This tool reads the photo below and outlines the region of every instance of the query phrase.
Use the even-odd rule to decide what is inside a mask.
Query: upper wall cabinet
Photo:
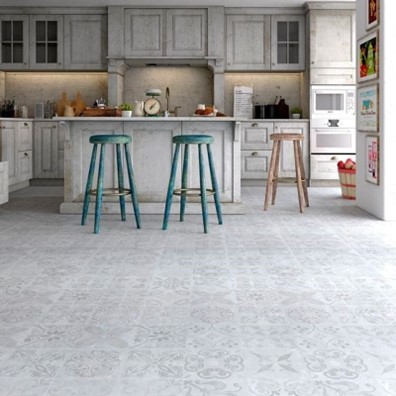
[[[271,70],[305,70],[305,17],[301,15],[290,15],[288,16],[279,15],[275,16],[271,16]]]
[[[125,22],[124,26],[125,44],[124,52],[126,57],[203,57],[207,55],[207,9],[125,9]]]
[[[66,15],[64,18],[64,69],[75,70],[87,69],[94,70],[107,70],[107,15]]]
[[[226,28],[227,32],[226,41],[227,55],[226,70],[270,70],[270,16],[260,15],[227,15],[226,20]]]
[[[49,13],[45,15],[0,15],[0,41],[1,45],[0,58],[0,70],[18,70],[22,69],[41,70],[107,70],[107,15],[103,14],[97,15],[93,14],[85,15],[54,15]]]
[[[30,68],[37,69],[63,69],[63,17],[54,15],[46,16],[35,15],[30,17]]]
[[[226,70],[255,71],[280,70],[290,70],[297,71],[305,69],[305,17],[302,15],[245,15],[226,15],[226,26],[227,30],[226,43],[227,52],[226,59]]]
[[[28,24],[28,16],[24,15],[0,15],[0,42],[1,46],[0,55],[0,68],[4,70],[13,69],[15,70],[28,68],[29,58],[29,52],[28,41],[29,37]]]
[[[310,37],[310,84],[354,84],[356,80],[355,61],[356,56],[355,51],[356,46],[355,19],[355,9],[341,9],[335,10],[311,9],[308,14]]]

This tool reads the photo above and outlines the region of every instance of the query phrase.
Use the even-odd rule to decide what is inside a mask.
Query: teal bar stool
[[[81,225],[85,225],[87,217],[91,194],[96,196],[94,233],[99,234],[102,200],[103,196],[119,196],[121,216],[122,221],[126,221],[125,204],[125,195],[131,195],[133,207],[137,228],[140,228],[140,213],[136,190],[133,170],[130,150],[129,145],[132,141],[131,137],[127,135],[92,135],[89,140],[93,145],[92,153],[85,192]],[[104,170],[105,148],[106,144],[116,145],[116,151],[118,178],[118,188],[103,188]],[[124,146],[129,183],[129,189],[124,188],[124,180],[121,153],[121,145]],[[96,189],[92,189],[93,179],[95,168],[95,163],[97,155],[97,148],[100,143],[100,152],[98,176]]]
[[[213,195],[215,203],[216,211],[219,225],[223,223],[218,185],[215,172],[211,147],[214,140],[212,136],[208,135],[180,135],[172,137],[172,142],[176,144],[172,164],[170,177],[167,194],[163,224],[163,230],[167,230],[173,195],[177,195],[181,197],[180,204],[180,221],[184,220],[186,202],[187,196],[200,196],[201,202],[204,231],[206,234],[208,231],[208,222],[207,199],[207,195]],[[200,184],[200,188],[187,188],[187,180],[189,161],[189,145],[197,145],[198,149]],[[181,185],[181,189],[175,189],[175,181],[180,150],[182,143],[184,146],[184,154]],[[205,177],[204,162],[202,149],[202,145],[206,145],[212,186],[212,189],[206,188]]]

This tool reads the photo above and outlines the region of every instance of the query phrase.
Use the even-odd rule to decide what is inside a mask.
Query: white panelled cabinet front
[[[33,177],[33,157],[32,150],[33,146],[32,125],[32,121],[0,121],[0,143],[1,149],[0,154],[1,156],[0,161],[8,161],[9,186],[22,182],[26,182]]]
[[[59,123],[51,121],[36,121],[34,124],[34,178],[63,178],[63,171],[64,167],[63,163],[64,157],[63,153],[64,149],[63,140],[59,130]]]
[[[125,43],[124,52],[126,57],[160,57],[164,56],[173,57],[203,57],[207,55],[207,9],[147,9],[132,8],[125,9],[124,16],[125,21],[124,26]]]
[[[269,137],[273,133],[303,133],[304,139],[302,149],[304,165],[306,174],[308,176],[308,125],[307,121],[294,122],[282,121],[263,121],[258,122],[242,122],[241,157],[241,175],[242,179],[260,179],[267,178],[272,149],[272,142]],[[291,142],[283,142],[281,150],[279,176],[282,177],[295,177],[295,167],[293,147]]]
[[[72,70],[76,69],[107,70],[107,15],[65,15],[64,20],[64,68]]]

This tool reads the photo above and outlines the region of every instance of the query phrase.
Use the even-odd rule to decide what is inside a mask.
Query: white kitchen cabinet
[[[64,15],[64,68],[68,70],[107,70],[107,15]]]
[[[351,84],[355,83],[356,36],[355,29],[355,9],[311,9],[308,14],[310,38],[310,56],[311,78],[311,84]]]
[[[272,146],[272,141],[270,140],[270,136],[273,132],[274,124],[273,122],[261,122],[242,123],[241,134],[241,145],[242,149],[241,154],[241,179],[263,179],[267,176]]]
[[[64,140],[60,134],[58,122],[50,121],[38,121],[34,123],[34,178],[63,178],[63,171],[64,167],[63,163],[64,159]]]
[[[32,151],[33,147],[32,130],[32,121],[2,121],[0,124],[0,136],[1,156],[0,161],[8,161],[9,186],[11,191],[20,187],[24,187],[28,185],[28,181],[32,178],[33,172],[33,155]]]
[[[273,15],[271,18],[271,70],[305,70],[305,16],[301,15]]]
[[[126,57],[160,57],[164,56],[171,57],[203,57],[207,55],[207,9],[155,9],[127,8],[124,13],[124,52]]]
[[[339,180],[337,164],[339,160],[345,161],[349,158],[356,160],[356,155],[350,154],[318,154],[314,155],[311,155],[310,162],[311,168],[310,173],[312,181],[317,180]]]
[[[31,15],[29,20],[30,28],[30,68],[35,69],[63,69],[63,15]]]
[[[8,177],[8,163],[7,161],[3,161],[1,162],[0,163],[0,204],[2,204],[8,202],[9,197],[8,184],[9,184]]]
[[[245,71],[264,70],[291,70],[296,71],[305,69],[305,17],[302,15],[281,15],[249,14],[237,15],[231,14],[226,16],[226,27],[227,31],[226,38],[226,69],[230,71],[235,70]]]
[[[29,17],[26,15],[0,15],[0,43],[1,47],[0,52],[0,70],[11,70],[27,69],[29,66]]]
[[[243,122],[241,134],[241,175],[242,179],[263,179],[267,177],[272,150],[272,142],[269,137],[273,133],[303,133],[304,139],[302,147],[303,159],[306,175],[308,178],[309,164],[308,157],[309,153],[308,148],[308,137],[309,125],[307,121],[267,121],[263,122]],[[282,143],[280,160],[279,177],[295,177],[295,167],[293,145],[287,141]]]
[[[271,31],[270,26],[270,15],[226,15],[226,70],[270,70],[270,35]]]

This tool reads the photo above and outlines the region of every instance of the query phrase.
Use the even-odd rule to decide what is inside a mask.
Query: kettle
[[[137,117],[142,117],[145,115],[144,112],[144,102],[142,101],[138,101],[136,100],[132,103],[134,103],[133,110],[133,115]]]

